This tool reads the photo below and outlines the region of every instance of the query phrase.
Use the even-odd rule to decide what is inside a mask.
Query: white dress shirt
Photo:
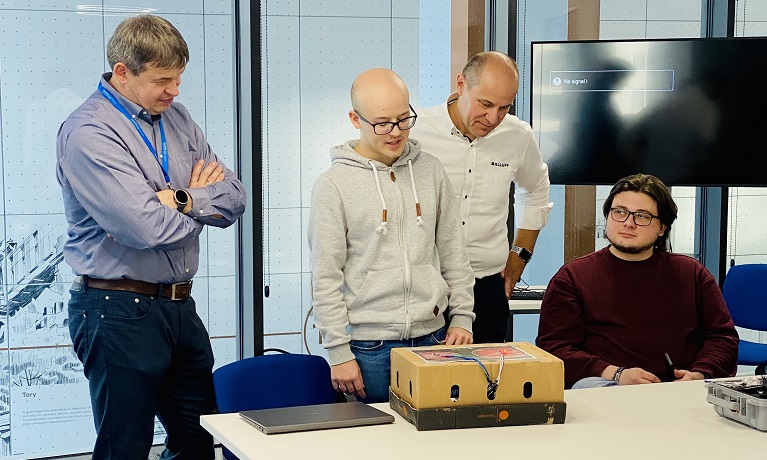
[[[549,201],[549,188],[548,167],[542,160],[539,148],[530,125],[515,116],[506,115],[502,123],[486,136],[469,141],[455,126],[448,113],[448,103],[418,110],[418,119],[411,131],[411,137],[421,142],[423,151],[430,153],[441,160],[459,200],[464,239],[475,277],[480,278],[501,272],[505,266],[509,251],[507,221],[510,204],[509,197],[512,182],[516,183],[515,198],[515,224],[517,228],[539,230],[547,224],[549,214],[553,206]]]

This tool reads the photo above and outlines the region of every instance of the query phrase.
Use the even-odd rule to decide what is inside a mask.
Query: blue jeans
[[[438,344],[446,338],[446,326],[434,332],[423,336],[405,340],[370,341],[364,340],[352,340],[349,345],[361,370],[366,397],[359,400],[368,403],[376,403],[388,401],[390,378],[390,352],[392,348],[406,347],[429,346]]]
[[[75,282],[70,290],[69,313],[69,328],[75,352],[84,366],[84,372],[89,384],[92,408],[97,435],[93,455],[93,459],[146,460],[154,437],[154,419],[156,414],[167,431],[166,448],[161,458],[207,460],[214,459],[213,437],[200,426],[199,416],[213,412],[215,405],[212,378],[213,355],[208,334],[195,309],[195,301],[191,298],[181,301],[129,292],[88,288]]]
[[[598,388],[605,387],[609,387],[618,385],[618,383],[611,379],[607,379],[600,377],[587,377],[577,381],[573,384],[572,389]]]

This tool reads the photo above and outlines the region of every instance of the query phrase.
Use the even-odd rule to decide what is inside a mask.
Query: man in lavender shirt
[[[97,437],[93,459],[146,459],[153,440],[155,414],[167,430],[166,447],[161,458],[188,459],[214,459],[212,437],[199,426],[199,416],[211,412],[215,406],[212,384],[213,355],[209,337],[191,298],[192,279],[199,266],[199,236],[204,226],[229,227],[244,213],[246,199],[242,183],[218,159],[186,109],[174,101],[190,54],[184,39],[173,25],[158,16],[142,15],[123,20],[108,43],[107,56],[112,71],[103,75],[95,92],[61,124],[57,141],[57,175],[62,191],[69,236],[63,255],[77,277],[70,293],[69,326],[74,348],[88,378]]]

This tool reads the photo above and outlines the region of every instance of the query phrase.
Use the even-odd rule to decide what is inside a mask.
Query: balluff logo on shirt
[[[491,164],[493,166],[505,168],[509,167],[509,163],[502,162],[498,162],[492,161]]]

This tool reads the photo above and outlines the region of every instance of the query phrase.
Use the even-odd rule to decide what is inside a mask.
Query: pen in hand
[[[675,380],[674,366],[668,353],[664,353],[666,374],[666,381],[670,382]]]

